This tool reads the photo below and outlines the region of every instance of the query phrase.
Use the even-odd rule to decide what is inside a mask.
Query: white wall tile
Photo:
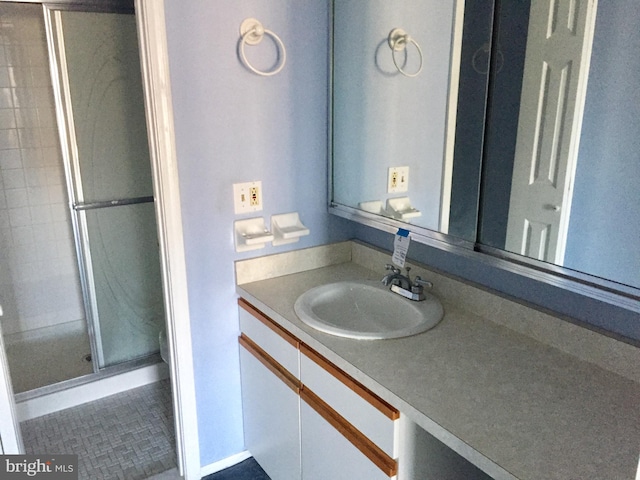
[[[13,97],[13,93],[11,87],[2,87],[0,90],[0,108],[14,108]]]
[[[52,222],[51,210],[49,205],[38,205],[30,207],[31,220],[31,224],[43,224],[50,225]],[[46,244],[41,247],[46,248]]]
[[[39,244],[44,244],[56,241],[55,232],[55,226],[51,223],[42,223],[38,224],[34,224],[31,226],[33,230],[34,238],[36,238]]]
[[[46,172],[45,167],[37,167],[33,168],[25,168],[25,179],[27,187],[42,187],[46,186],[47,182]],[[46,193],[45,196],[48,202],[48,196]]]
[[[2,150],[2,153],[0,155],[0,170],[15,169],[22,168],[22,158],[21,153],[19,149],[13,149],[9,150]]]
[[[29,201],[27,192],[27,188],[19,188],[15,189],[5,189],[5,195],[7,203],[7,208],[15,208],[24,207],[29,205]]]
[[[9,170],[3,170],[2,173],[3,184],[5,189],[24,188],[26,185],[23,169],[11,169]]]
[[[39,129],[35,128],[23,128],[17,130],[20,142],[20,148],[38,148],[42,146],[41,142]]]
[[[12,129],[4,129],[0,130],[0,145],[2,145],[4,149],[16,149],[20,148],[18,132],[16,129],[10,128]]]
[[[27,225],[29,226],[17,227],[12,228],[12,233],[13,241],[15,245],[32,245],[34,242],[33,230],[31,226]]]
[[[18,208],[8,209],[9,217],[9,223],[11,227],[20,227],[24,226],[31,225],[31,215],[29,207],[20,207]]]
[[[42,149],[29,148],[21,148],[22,159],[22,163],[24,168],[40,166],[44,166],[43,154],[44,154]]]
[[[8,47],[0,45],[0,198],[0,245],[5,266],[0,291],[5,312],[2,325],[13,333],[84,318],[75,250],[67,203],[67,199],[47,57],[41,18],[18,19],[15,28],[20,37]]]
[[[0,109],[0,129],[12,129],[16,128],[16,122],[14,112],[14,110],[10,108]],[[0,86],[1,88],[2,76],[2,69],[0,66]]]
[[[18,128],[23,128],[34,127],[38,125],[38,110],[34,108],[16,108],[15,110],[16,124]]]
[[[35,96],[32,95],[32,88],[17,87],[12,89],[13,93],[13,98],[14,104],[16,108],[25,108],[34,109],[37,105]]]
[[[0,87],[8,87],[12,86],[10,77],[9,72],[9,68],[0,66]]]

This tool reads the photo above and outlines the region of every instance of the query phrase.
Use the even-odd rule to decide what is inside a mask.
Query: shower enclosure
[[[3,329],[13,379],[22,379],[23,386],[14,387],[15,393],[78,377],[83,380],[158,360],[158,335],[164,324],[162,289],[154,205],[135,20],[133,11],[89,12],[70,7],[0,2],[0,172],[2,179],[0,202],[0,303],[4,306]],[[28,364],[48,351],[67,351],[84,366],[75,366],[48,379],[36,372],[29,373]],[[54,360],[43,359],[39,369],[55,371]],[[17,359],[11,357],[14,351],[28,352]]]

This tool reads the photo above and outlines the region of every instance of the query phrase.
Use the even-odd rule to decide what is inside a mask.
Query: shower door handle
[[[145,197],[140,197],[121,199],[117,199],[97,202],[81,203],[74,203],[72,208],[76,211],[90,210],[92,209],[105,208],[117,206],[129,205],[154,202],[154,196],[143,196]]]

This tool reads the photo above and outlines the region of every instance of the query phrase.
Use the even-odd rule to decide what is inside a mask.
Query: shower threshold
[[[158,352],[150,355],[101,369],[98,373],[91,373],[67,380],[36,388],[23,392],[15,394],[15,402],[19,403],[40,397],[52,394],[95,382],[101,380],[152,365],[163,362]]]

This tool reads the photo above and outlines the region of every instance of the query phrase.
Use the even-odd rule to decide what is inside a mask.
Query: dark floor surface
[[[224,470],[215,473],[203,478],[202,480],[270,480],[266,473],[262,469],[252,457]]]

